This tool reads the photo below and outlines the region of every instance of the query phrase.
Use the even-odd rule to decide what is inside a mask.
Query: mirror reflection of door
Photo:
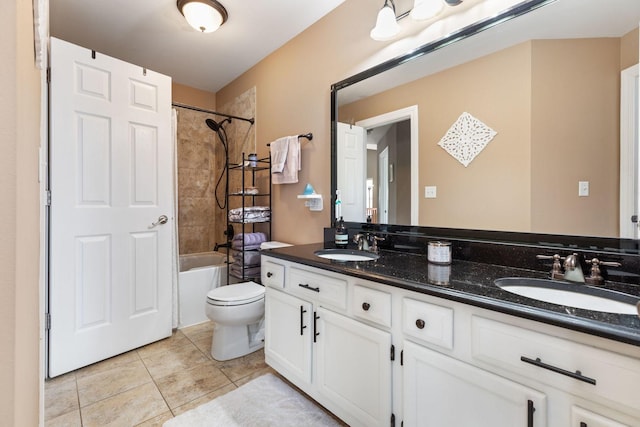
[[[342,216],[345,221],[366,222],[365,200],[366,194],[365,164],[366,160],[365,130],[361,127],[343,123],[338,123],[337,130],[337,177],[337,189],[340,193],[341,203],[341,212],[336,212],[336,216]]]
[[[620,237],[638,239],[640,235],[638,217],[640,213],[640,99],[640,63],[621,71],[621,100],[620,123]]]
[[[379,217],[381,223],[389,223],[389,173],[388,175],[389,167],[389,147],[387,146],[378,154],[378,174],[379,178],[378,195]]]

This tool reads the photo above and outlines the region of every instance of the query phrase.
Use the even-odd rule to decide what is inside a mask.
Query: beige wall
[[[252,87],[256,87],[256,131],[258,154],[267,154],[266,144],[281,136],[313,132],[313,141],[302,140],[302,167],[297,184],[273,186],[273,239],[297,244],[322,241],[323,227],[330,226],[330,85],[354,73],[360,64],[381,48],[380,44],[369,39],[370,20],[352,18],[372,9],[373,17],[379,6],[368,0],[349,0],[300,35],[266,58],[243,75],[217,93],[217,104],[223,105]],[[324,196],[324,212],[310,212],[296,196],[302,192],[306,183],[311,183],[316,191]]]
[[[39,406],[38,398],[40,369],[39,356],[39,271],[38,264],[39,242],[39,207],[38,156],[40,120],[40,74],[34,66],[33,22],[32,1],[7,0],[3,3],[0,18],[0,104],[0,193],[1,206],[0,213],[0,272],[0,287],[3,296],[0,302],[0,394],[0,417],[3,425],[16,426],[38,426]]]
[[[530,185],[530,90],[531,48],[528,42],[407,84],[395,89],[340,108],[341,121],[360,120],[412,105],[418,105],[419,117],[419,188],[426,186],[437,186],[437,199],[419,198],[419,223],[431,226],[529,231],[530,217],[530,203],[528,192]],[[450,127],[463,112],[468,112],[499,133],[466,168],[437,144]],[[504,199],[510,201],[505,209]]]
[[[216,110],[216,95],[215,93],[202,90],[185,85],[174,82],[172,82],[172,102],[214,111]]]
[[[539,185],[533,186],[533,181],[541,176],[541,171],[532,167],[532,156],[544,156],[545,144],[533,151],[531,129],[547,119],[531,110],[541,100],[531,95],[533,46],[529,43],[493,55],[491,61],[480,59],[464,67],[456,67],[454,77],[437,74],[424,86],[404,85],[399,96],[372,104],[360,119],[415,104],[419,105],[421,146],[419,188],[429,185],[438,186],[438,199],[420,199],[420,222],[436,226],[616,236],[617,232],[617,211],[599,209],[595,220],[574,222],[571,218],[583,214],[584,197],[577,205],[577,179],[572,178],[567,185],[573,196],[555,197],[554,203],[570,200],[565,206],[573,211],[562,214],[574,227],[557,226],[554,219],[531,205],[556,191],[541,194]],[[329,102],[331,84],[349,76],[394,46],[371,41],[368,37],[370,23],[349,18],[360,15],[369,7],[364,0],[350,0],[217,93],[219,103],[223,103],[250,87],[257,87],[257,137],[259,149],[266,153],[266,143],[280,136],[309,131],[314,132],[314,142],[302,146],[303,167],[298,184],[274,188],[274,238],[296,244],[322,240],[322,227],[329,226],[330,154]],[[463,111],[467,111],[497,131],[498,135],[467,169],[435,144]],[[609,176],[605,179],[595,175],[595,168],[590,168],[588,178],[593,180],[589,205],[600,204],[616,195]],[[325,197],[325,211],[321,213],[308,212],[296,198],[308,181]],[[638,33],[636,29],[622,38],[618,65],[637,63]],[[608,94],[601,105],[609,111],[616,111]],[[491,76],[491,81],[482,83],[473,73]],[[443,102],[431,102],[437,93],[446,95]],[[591,161],[599,157],[598,151],[590,150]],[[509,99],[497,108],[491,101]],[[344,122],[355,118],[345,113]],[[571,100],[576,103],[583,95],[579,94]],[[609,134],[611,126],[605,125]]]
[[[532,185],[531,189],[532,207],[531,231],[558,234],[617,236],[619,217],[619,165],[620,39],[581,39],[577,40],[535,41],[533,45],[532,118]],[[578,181],[588,181],[590,185],[589,197],[578,197]]]
[[[415,103],[419,108],[420,148],[420,189],[429,184],[438,186],[438,199],[420,199],[420,225],[582,235],[613,236],[618,235],[619,77],[622,61],[634,61],[633,52],[621,52],[621,39],[582,39],[527,42],[341,108],[341,121],[360,120]],[[497,135],[466,169],[436,144],[463,110],[470,113],[497,131]],[[590,197],[577,197],[578,181],[590,181]],[[633,50],[633,43],[627,43],[626,51]]]

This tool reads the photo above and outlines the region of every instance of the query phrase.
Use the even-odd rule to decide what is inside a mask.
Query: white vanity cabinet
[[[267,285],[265,354],[267,363],[351,426],[451,427],[456,426],[502,427],[640,427],[640,347],[634,346],[477,307],[467,304],[302,265],[294,262],[263,256],[263,283]],[[391,347],[396,357],[390,357]]]
[[[353,286],[347,278],[312,268],[273,259],[264,259],[262,269],[263,280],[266,286],[265,307],[265,357],[268,364],[317,401],[352,426],[389,426],[391,418],[392,362],[390,358],[391,333],[361,321],[351,314],[352,309],[347,307]],[[384,318],[385,310],[377,299],[375,303],[369,303],[373,308],[374,318]],[[282,281],[274,279],[281,276]],[[366,313],[359,316],[366,317]]]

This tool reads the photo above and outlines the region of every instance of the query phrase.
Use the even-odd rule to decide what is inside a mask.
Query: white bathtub
[[[201,323],[208,320],[205,311],[206,295],[210,290],[227,284],[227,254],[220,252],[205,252],[192,254],[179,255],[180,269],[178,283],[179,313],[179,328]]]

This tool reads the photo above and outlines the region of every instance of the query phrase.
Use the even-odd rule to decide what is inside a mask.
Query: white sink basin
[[[369,261],[378,259],[380,255],[373,253],[364,251],[344,249],[326,249],[320,250],[314,252],[315,255],[322,258],[338,261]]]
[[[518,295],[542,301],[565,306],[601,312],[624,314],[640,314],[638,303],[640,298],[630,295],[614,291],[584,285],[544,279],[522,278],[513,277],[509,278],[496,279],[495,284],[504,290]]]

